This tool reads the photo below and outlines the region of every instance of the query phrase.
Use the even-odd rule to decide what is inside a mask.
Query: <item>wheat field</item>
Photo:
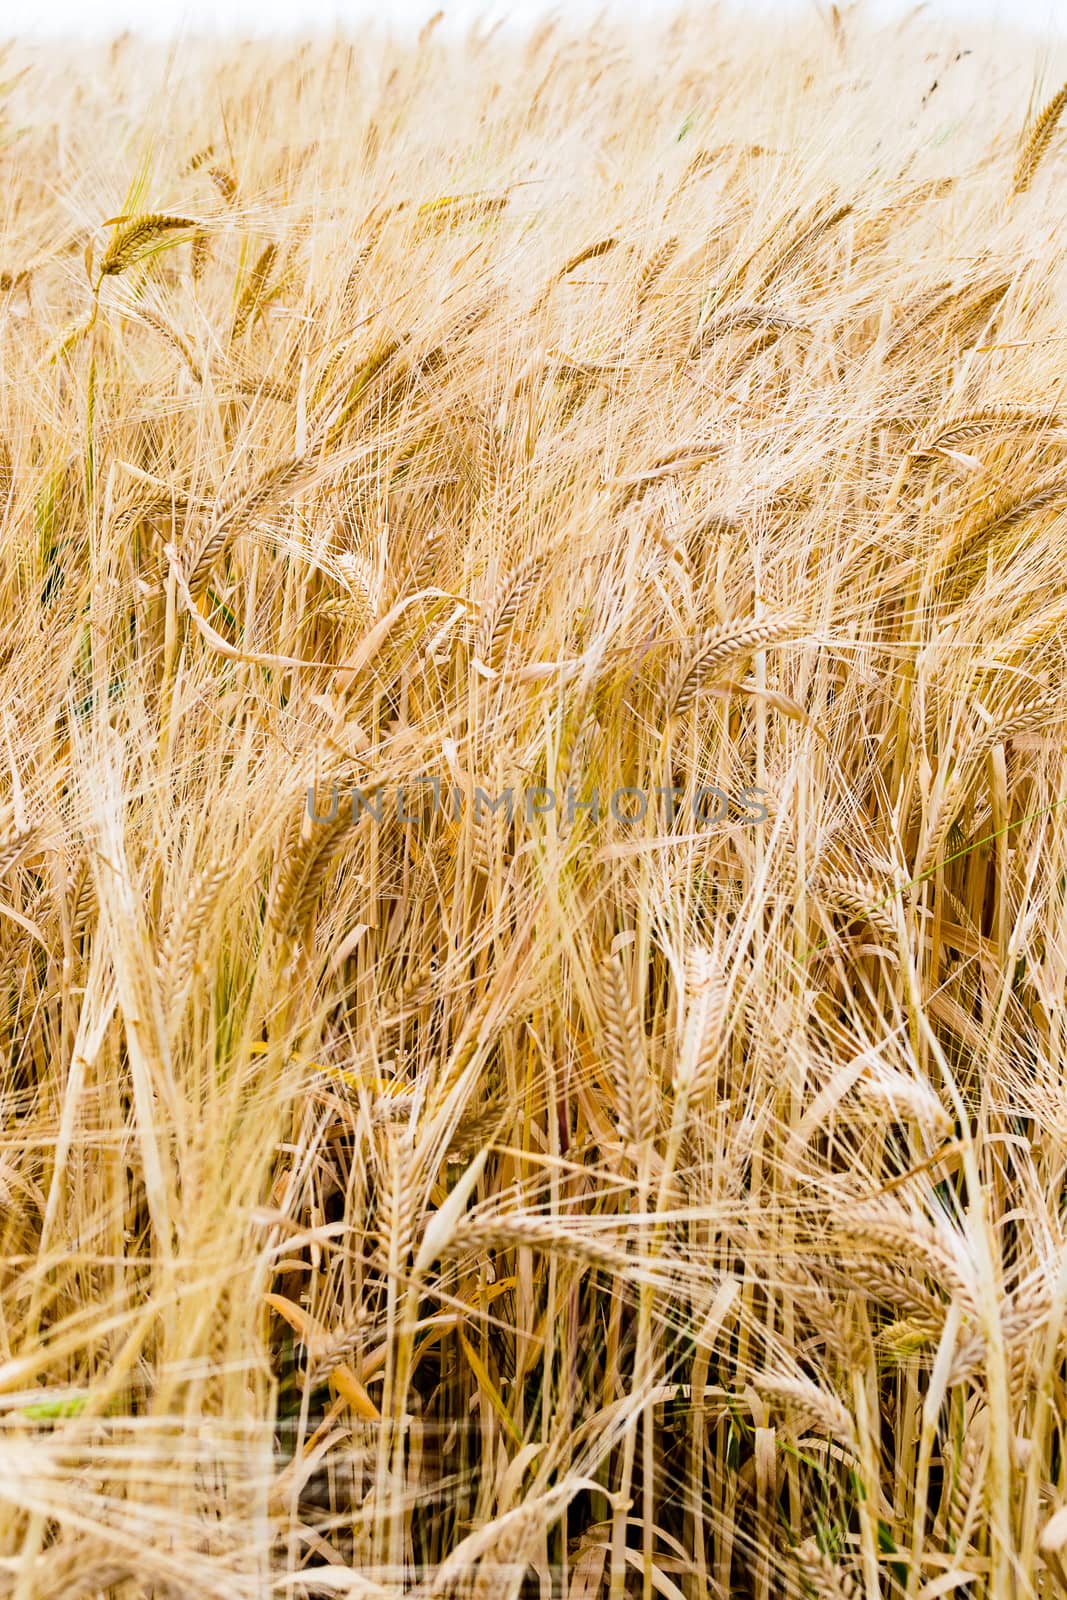
[[[918,14],[879,29],[838,7],[774,29],[700,13],[640,33],[598,28],[318,40],[8,48],[0,68],[0,597],[2,700],[0,876],[0,1594],[8,1600],[240,1600],[349,1594],[364,1600],[725,1600],[1028,1600],[1067,1592],[1067,393],[1067,61],[1041,41],[932,27]]]

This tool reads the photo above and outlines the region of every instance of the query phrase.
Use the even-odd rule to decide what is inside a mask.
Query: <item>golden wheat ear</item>
[[[712,951],[701,945],[696,945],[689,951],[686,967],[687,1007],[685,1032],[682,1051],[689,1103],[694,1106],[709,1098],[715,1090],[728,1039],[728,992],[719,963]]]
[[[192,376],[198,384],[203,382],[203,374],[187,340],[165,317],[157,313],[151,307],[141,306],[138,314],[145,323],[156,331],[178,354]]]
[[[1035,172],[1052,139],[1062,112],[1067,103],[1067,84],[1065,84],[1043,109],[1034,123],[1029,136],[1018,160],[1014,173],[1014,193],[1022,193],[1029,187]]]
[[[153,253],[166,241],[174,242],[175,234],[193,233],[202,228],[201,222],[186,216],[157,213],[147,213],[136,215],[119,215],[105,220],[103,225],[116,227],[99,266],[99,278],[122,273],[136,262]]]
[[[770,1372],[755,1372],[751,1379],[752,1386],[761,1396],[789,1413],[798,1431],[824,1431],[850,1450],[855,1448],[855,1428],[851,1415],[839,1399],[809,1379]]]
[[[827,1557],[820,1549],[814,1538],[808,1538],[792,1552],[793,1560],[800,1575],[808,1590],[820,1600],[861,1600],[862,1591],[858,1583]]]
[[[208,175],[223,199],[228,203],[232,203],[237,195],[237,181],[233,174],[225,167],[215,164],[208,168]]]
[[[570,256],[549,278],[534,305],[533,310],[538,311],[545,305],[554,287],[572,272],[587,262],[599,258],[615,248],[619,242],[615,236],[610,236],[594,242]]]
[[[234,317],[231,337],[236,340],[255,319],[258,314],[268,289],[278,251],[278,245],[272,241],[267,243],[259,254],[239,297]]]
[[[600,1007],[605,1053],[615,1081],[620,1134],[625,1145],[632,1149],[639,1148],[656,1130],[656,1099],[654,1085],[648,1064],[646,1039],[620,958],[615,954],[605,962],[600,973]]]
[[[677,253],[679,242],[677,236],[671,236],[646,258],[639,273],[636,290],[636,306],[639,311],[654,291],[660,279]]]
[[[475,642],[475,656],[491,669],[499,665],[506,637],[512,628],[523,605],[535,589],[548,564],[549,555],[539,552],[523,562],[500,580],[484,607]]]
[[[664,713],[668,720],[681,719],[693,705],[704,684],[726,663],[753,651],[788,642],[805,631],[804,613],[798,608],[792,608],[775,617],[751,621],[735,620],[706,631],[693,642],[679,664],[664,693]]]

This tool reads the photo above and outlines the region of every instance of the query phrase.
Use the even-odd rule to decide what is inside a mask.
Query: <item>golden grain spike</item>
[[[202,280],[210,255],[210,237],[203,230],[199,230],[192,236],[191,263],[191,272],[194,283],[198,283]]]
[[[474,194],[470,195],[445,195],[426,202],[418,207],[416,215],[419,228],[424,232],[432,232],[463,223],[487,219],[503,212],[509,204],[509,196],[505,194]]]
[[[636,303],[639,310],[653,292],[660,278],[671,262],[677,252],[679,242],[677,236],[671,236],[646,258],[638,277],[636,293]]]
[[[237,339],[257,316],[269,284],[278,251],[278,245],[272,241],[266,244],[258,256],[241,292],[235,313],[231,337]]]
[[[228,170],[220,165],[212,165],[208,170],[208,174],[224,201],[231,202],[235,199],[237,191],[237,181]]]
[[[37,835],[37,827],[31,826],[23,830],[16,832],[0,843],[0,877],[4,874],[24,856],[30,844]]]
[[[1017,163],[1014,173],[1014,193],[1021,193],[1027,189],[1040,162],[1050,143],[1062,112],[1067,104],[1067,84],[1065,84],[1043,109],[1034,124]]]
[[[571,256],[557,272],[556,278],[561,279],[582,265],[591,260],[596,259],[614,249],[619,241],[613,236],[609,236],[593,243]]]
[[[215,152],[214,146],[210,144],[196,151],[188,160],[183,170],[183,175],[192,174],[214,158]]]
[[[171,325],[167,319],[146,306],[140,306],[140,314],[143,321],[168,342],[181,358],[196,382],[200,384],[203,380],[202,371],[189,345],[182,335]]]
[[[820,1550],[815,1538],[808,1538],[794,1550],[794,1558],[799,1571],[806,1585],[818,1600],[860,1600],[862,1591],[857,1583]]]
[[[768,1372],[759,1372],[753,1375],[752,1384],[757,1392],[792,1412],[798,1425],[805,1431],[823,1430],[849,1449],[855,1446],[855,1430],[850,1413],[838,1398],[809,1379]]]
[[[104,225],[117,225],[99,268],[99,277],[120,274],[150,253],[165,240],[172,239],[175,234],[197,230],[202,226],[197,220],[188,217],[161,213],[147,213],[128,217],[124,216],[108,219]]]
[[[916,444],[910,452],[912,459],[920,460],[946,450],[959,449],[977,440],[1018,432],[1032,432],[1057,429],[1062,425],[1056,414],[1007,405],[986,407],[948,418],[932,433]]]
[[[739,620],[727,622],[702,634],[680,662],[665,691],[664,709],[667,719],[681,719],[691,707],[706,680],[728,662],[751,652],[787,642],[805,631],[804,613],[798,608],[792,608],[775,617],[746,621]]]
[[[648,1065],[645,1037],[620,958],[615,954],[605,963],[601,975],[601,1007],[605,1053],[612,1071],[617,1099],[619,1127],[623,1142],[630,1147],[639,1146],[655,1132],[656,1102],[654,1087]]]
[[[614,249],[619,242],[614,235],[596,241],[569,257],[559,269],[552,274],[534,304],[533,310],[538,311],[546,304],[554,287],[576,269],[588,261],[596,259]]]
[[[497,585],[484,608],[475,643],[475,655],[486,665],[492,667],[499,664],[500,641],[511,629],[523,605],[536,586],[547,565],[549,557],[544,553],[536,553],[518,566]]]
[[[167,994],[173,994],[180,990],[192,970],[199,939],[214,910],[219,892],[232,875],[233,863],[215,861],[199,871],[188,886],[172,919],[158,952],[157,966]]]

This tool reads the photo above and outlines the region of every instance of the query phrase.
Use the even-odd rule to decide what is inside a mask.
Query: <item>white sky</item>
[[[605,12],[612,15],[650,17],[676,8],[671,0],[562,0],[554,7],[550,0],[0,0],[0,34],[108,34],[128,29],[168,35],[189,29],[244,32],[297,31],[370,20],[400,29],[421,24],[441,6],[452,23],[465,26],[478,19],[528,22],[556,10],[575,20]],[[992,20],[1024,27],[1047,28],[1062,36],[1067,18],[1067,0],[928,0],[927,16]],[[734,0],[734,9],[763,14],[776,10],[827,10],[826,0],[816,0]],[[914,8],[914,0],[867,0],[869,14],[901,14]]]

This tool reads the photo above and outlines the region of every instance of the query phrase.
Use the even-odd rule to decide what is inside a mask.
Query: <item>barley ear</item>
[[[278,250],[277,243],[268,242],[258,256],[241,292],[235,312],[231,337],[237,339],[257,316],[267,291]]]
[[[165,242],[175,240],[173,236],[200,229],[200,223],[189,217],[159,213],[148,213],[131,216],[121,216],[109,219],[103,224],[116,226],[100,264],[97,283],[107,276],[121,274],[136,262],[162,248]]]
[[[1061,114],[1067,103],[1067,84],[1065,84],[1043,109],[1034,123],[1026,143],[1018,160],[1014,173],[1014,193],[1021,193],[1027,189],[1039,164],[1051,141]]]
[[[619,956],[615,954],[604,964],[601,975],[601,1004],[605,1053],[615,1081],[621,1138],[628,1147],[639,1147],[655,1132],[656,1104],[654,1087],[647,1061],[647,1048],[644,1033]]]
[[[814,1539],[809,1538],[796,1548],[793,1553],[797,1567],[810,1592],[820,1600],[859,1600],[862,1592],[858,1585],[822,1552]]]

